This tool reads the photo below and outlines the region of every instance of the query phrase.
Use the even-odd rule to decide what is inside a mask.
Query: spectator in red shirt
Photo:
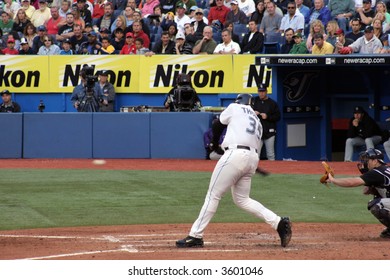
[[[8,55],[17,55],[19,54],[18,50],[15,49],[15,40],[11,38],[10,37],[7,41],[7,48],[3,49],[3,54]]]
[[[140,21],[134,21],[132,25],[133,32],[134,36],[135,39],[140,38],[142,38],[144,42],[144,46],[145,48],[149,48],[150,42],[150,40],[147,34],[142,30],[142,26]]]
[[[134,34],[131,32],[127,32],[126,35],[126,42],[121,51],[120,50],[120,54],[136,54],[136,47],[134,41]]]
[[[230,10],[229,8],[224,5],[224,0],[216,0],[216,6],[210,8],[210,10],[208,16],[209,25],[211,26],[219,23],[218,22],[218,21],[224,25],[226,20],[227,15]]]

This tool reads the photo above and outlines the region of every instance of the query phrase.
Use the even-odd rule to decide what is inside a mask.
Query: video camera
[[[97,76],[94,75],[94,68],[90,66],[84,66],[82,70],[83,72],[83,76],[86,81],[86,90],[87,96],[91,97],[93,93],[93,89],[95,85],[95,84],[98,80]]]

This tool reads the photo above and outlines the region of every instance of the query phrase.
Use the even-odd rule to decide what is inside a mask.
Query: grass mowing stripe
[[[0,230],[10,229],[98,225],[141,224],[158,223],[192,223],[198,215],[206,193],[211,173],[207,172],[144,171],[114,170],[79,170],[9,169],[0,171]],[[293,221],[312,222],[333,222],[378,223],[365,208],[369,197],[361,195],[361,188],[349,189],[334,187],[329,189],[320,184],[318,175],[295,175],[273,174],[267,177],[253,176],[251,196],[278,214],[290,216]],[[257,222],[256,218],[237,208],[233,203],[229,191],[222,200],[219,208],[212,222]]]

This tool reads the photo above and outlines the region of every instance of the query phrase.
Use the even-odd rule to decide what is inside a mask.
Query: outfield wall
[[[203,134],[209,127],[214,114],[204,112],[194,113],[177,112],[179,113],[28,113],[0,114],[0,122],[8,124],[3,126],[2,137],[0,148],[0,158],[168,158],[205,159],[205,151],[203,143]]]

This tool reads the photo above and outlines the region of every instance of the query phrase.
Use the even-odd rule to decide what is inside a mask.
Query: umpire
[[[268,160],[275,160],[275,148],[276,124],[281,118],[279,107],[275,101],[268,97],[266,85],[260,84],[258,88],[258,97],[253,98],[252,107],[256,114],[259,118],[263,128],[262,138],[260,143],[259,152],[260,154],[263,144],[264,144],[266,148],[266,153]]]
[[[390,238],[390,182],[389,178],[390,170],[390,166],[385,165],[383,153],[376,149],[371,148],[360,154],[360,161],[362,162],[357,165],[362,174],[360,177],[344,178],[334,178],[330,173],[329,175],[328,182],[339,186],[348,188],[353,187],[364,186],[363,194],[368,195],[373,195],[373,199],[368,202],[368,210],[386,227],[380,234],[380,238]]]

